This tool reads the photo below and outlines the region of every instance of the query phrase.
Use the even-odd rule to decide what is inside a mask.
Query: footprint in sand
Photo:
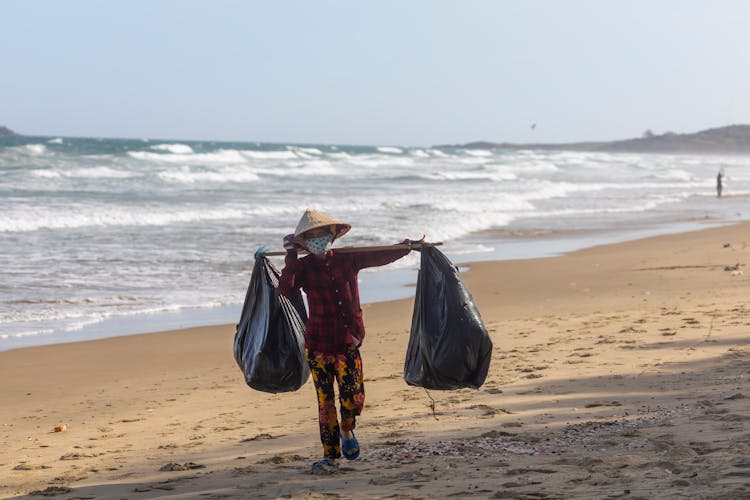
[[[88,478],[87,474],[83,472],[67,472],[62,475],[54,477],[50,482],[55,483],[69,484],[70,483],[84,480]]]
[[[239,442],[250,442],[262,440],[267,440],[276,439],[283,436],[283,435],[274,436],[270,434],[266,433],[262,433],[250,438],[247,438],[243,439]]]
[[[102,455],[101,453],[96,453],[92,454],[72,452],[71,453],[67,453],[61,456],[58,460],[78,460],[84,458],[91,458],[96,457]]]
[[[568,357],[575,357],[584,358],[593,356],[593,353],[589,352],[573,352],[575,353],[571,353]]]
[[[629,327],[624,327],[618,331],[618,333],[623,334],[628,334],[647,333],[647,330],[642,328],[636,328],[632,326],[627,326]]]
[[[197,464],[192,462],[188,462],[181,464],[174,462],[169,462],[160,468],[159,471],[181,471],[197,469],[205,468],[206,466],[201,464]]]
[[[482,417],[494,417],[496,414],[505,412],[502,410],[498,410],[487,405],[483,404],[479,404],[477,405],[472,405],[467,408],[470,409],[474,409],[482,411]]]
[[[232,472],[232,475],[236,477],[239,476],[244,476],[257,473],[258,472],[254,466],[245,466],[241,467],[235,467]]]
[[[608,401],[610,402],[604,401],[606,402],[595,402],[587,404],[583,407],[588,408],[590,408],[606,406],[622,406],[621,402],[615,401]]]
[[[380,475],[379,477],[370,479],[368,484],[379,486],[401,483],[428,482],[433,480],[434,476],[418,470],[419,471],[408,471],[389,476],[387,475]]]
[[[292,463],[292,462],[305,461],[309,459],[296,454],[286,454],[284,455],[276,455],[272,457],[260,460],[256,463],[261,464],[276,464],[276,465]]]
[[[13,470],[20,471],[30,471],[35,470],[48,469],[52,467],[44,465],[39,465],[23,462],[13,467],[12,471]]]

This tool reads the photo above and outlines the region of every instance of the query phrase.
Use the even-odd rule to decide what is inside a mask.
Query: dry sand
[[[750,223],[593,248],[554,258],[471,264],[465,275],[495,344],[488,382],[479,390],[432,391],[406,386],[401,377],[412,307],[410,299],[366,306],[368,336],[363,351],[368,402],[357,433],[362,446],[362,459],[343,463],[338,473],[322,477],[309,474],[311,462],[320,456],[312,382],[295,393],[271,395],[248,389],[232,357],[233,326],[221,326],[0,352],[0,497],[53,496],[57,498],[448,498],[750,498],[750,386],[750,308],[747,303],[750,280]],[[53,432],[64,423],[66,432]]]

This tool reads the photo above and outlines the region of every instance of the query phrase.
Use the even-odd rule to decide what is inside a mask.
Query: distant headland
[[[658,135],[648,130],[639,138],[612,141],[596,142],[554,143],[530,143],[526,144],[510,143],[500,143],[481,141],[458,145],[445,145],[439,147],[453,147],[471,149],[511,149],[564,150],[598,152],[666,153],[709,153],[732,154],[750,154],[750,125],[731,125],[723,127],[708,129],[694,133],[680,134],[669,132]]]
[[[20,134],[18,134],[8,128],[4,126],[0,126],[0,137],[7,136],[16,136]]]

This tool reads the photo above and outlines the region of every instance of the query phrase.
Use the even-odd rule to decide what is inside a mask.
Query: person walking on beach
[[[722,197],[723,185],[723,180],[724,172],[722,168],[718,173],[717,178],[717,182],[716,186],[717,194],[717,198],[721,198]]]
[[[403,241],[410,246],[406,249],[349,253],[339,253],[331,248],[332,243],[350,230],[351,226],[314,210],[307,210],[300,220],[294,233],[283,237],[283,245],[286,250],[285,265],[280,276],[278,291],[285,296],[290,296],[301,288],[307,295],[309,315],[305,330],[305,349],[317,395],[320,437],[323,447],[323,459],[314,463],[312,473],[331,473],[342,454],[348,460],[357,459],[360,453],[359,444],[354,434],[356,417],[360,415],[364,405],[364,392],[362,362],[359,350],[365,335],[358,290],[357,274],[360,269],[388,264],[408,254],[412,248],[408,239]],[[334,379],[338,385],[341,420],[339,425],[334,394]],[[297,249],[307,250],[311,254],[297,259]]]

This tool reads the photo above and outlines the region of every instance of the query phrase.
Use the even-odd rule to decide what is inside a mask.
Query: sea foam
[[[192,209],[175,210],[166,205],[135,209],[127,207],[92,206],[84,210],[78,210],[74,209],[64,212],[57,210],[39,209],[26,212],[22,215],[13,212],[0,214],[0,232],[26,232],[44,229],[67,229],[88,227],[161,226],[178,223],[209,221],[228,219],[240,219],[250,215],[249,211],[223,208],[217,209]]]
[[[175,154],[191,154],[195,151],[189,145],[181,144],[159,144],[151,146],[151,149],[162,151],[164,151]]]
[[[386,146],[382,146],[376,148],[378,152],[388,154],[399,154],[403,153],[403,150],[399,148],[395,147]]]
[[[255,173],[244,169],[240,169],[224,168],[218,171],[214,171],[196,170],[187,166],[183,166],[176,170],[163,171],[158,173],[158,177],[169,182],[175,182],[187,184],[192,184],[205,182],[218,183],[224,183],[228,182],[241,183],[254,182],[259,180],[259,176]]]
[[[169,154],[157,153],[153,153],[145,151],[132,151],[128,152],[129,157],[148,162],[157,163],[172,163],[197,165],[206,164],[244,163],[246,160],[240,152],[236,150],[220,150],[210,153],[173,153]]]

